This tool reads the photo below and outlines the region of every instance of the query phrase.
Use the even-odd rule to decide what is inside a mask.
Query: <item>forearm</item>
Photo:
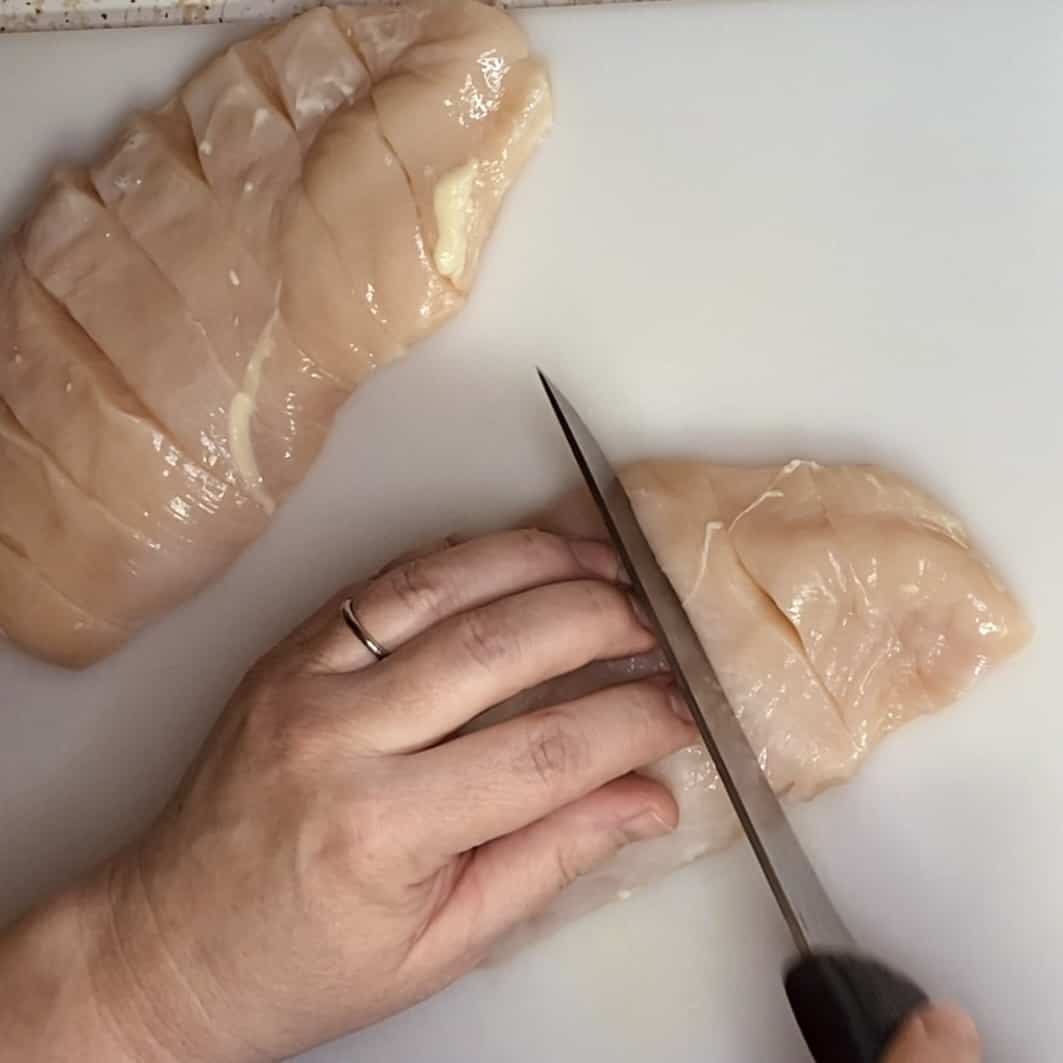
[[[28,1063],[92,1059],[107,1063],[125,1063],[134,1059],[135,1046],[124,1044],[124,1034],[115,1028],[112,1013],[98,997],[99,966],[107,952],[98,881],[72,888],[37,908],[0,933],[0,1042],[11,1057]]]
[[[37,908],[0,933],[0,1046],[24,1063],[94,1060],[100,1063],[170,1063],[201,1058],[202,1044],[188,1044],[183,1028],[187,1001],[166,992],[166,960],[153,937],[149,913],[140,913],[130,901],[129,871],[110,864]]]

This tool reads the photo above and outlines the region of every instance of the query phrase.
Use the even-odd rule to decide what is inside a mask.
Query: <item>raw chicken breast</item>
[[[938,710],[953,701],[989,667],[1021,649],[1032,630],[1020,607],[971,547],[959,521],[918,489],[881,467],[824,467],[806,460],[773,467],[731,467],[676,461],[636,463],[621,473],[641,527],[686,609],[775,791],[800,801],[850,777],[870,750],[890,731],[916,715]],[[710,757],[696,745],[643,770],[669,787],[680,805],[680,825],[673,835],[630,847],[601,869],[578,881],[533,925],[520,929],[507,944],[512,948],[733,840],[739,829]],[[476,727],[664,668],[656,655],[628,661],[601,662],[513,699],[477,720]],[[596,512],[583,491],[572,495],[535,523],[568,534],[604,537]]]
[[[91,167],[54,173],[35,212],[0,248],[0,633],[53,662],[81,667],[116,649],[150,619],[199,590],[263,531],[273,510],[299,484],[324,444],[334,416],[354,387],[462,308],[501,199],[550,123],[550,95],[545,73],[508,15],[472,0],[414,0],[399,7],[318,8],[231,48],[200,71],[161,110],[133,117],[110,150]]]

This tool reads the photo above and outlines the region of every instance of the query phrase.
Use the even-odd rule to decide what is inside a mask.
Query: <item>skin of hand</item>
[[[982,1063],[981,1041],[973,1021],[965,1012],[952,1006],[939,1005],[924,1009],[910,1019],[892,1042],[884,1063]]]
[[[374,637],[396,652],[379,664],[340,621],[340,594],[254,667],[244,679],[163,815],[140,841],[0,935],[0,1045],[21,1061],[236,1063],[279,1058],[375,1021],[429,995],[473,967],[508,928],[546,906],[561,888],[627,843],[665,833],[676,825],[675,803],[661,787],[629,771],[695,739],[686,714],[664,682],[633,683],[464,736],[454,732],[493,702],[595,658],[639,653],[653,644],[620,586],[616,558],[602,543],[518,531],[458,545],[447,541],[407,557],[353,592],[358,616]],[[969,1016],[939,1006],[922,1011],[901,1030],[883,1063],[979,1063],[980,1041]]]
[[[668,791],[632,771],[697,739],[667,678],[631,683],[471,733],[459,732],[473,717],[513,694],[597,659],[639,654],[654,646],[622,585],[615,553],[603,544],[524,530],[486,537],[411,558],[332,601],[250,669],[166,809],[145,835],[90,876],[22,919],[0,939],[0,1042],[21,1061],[98,1059],[102,1063],[248,1063],[288,1056],[411,1006],[474,967],[511,926],[543,909],[564,886],[627,844],[673,830],[678,812]],[[392,653],[378,662],[345,625],[338,606],[349,592],[362,625]]]

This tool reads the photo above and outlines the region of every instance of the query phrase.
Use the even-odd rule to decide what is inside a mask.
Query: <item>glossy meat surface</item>
[[[505,13],[471,0],[413,0],[400,6],[316,9],[240,43],[208,63],[159,111],[135,116],[96,164],[56,171],[32,214],[0,247],[0,630],[29,650],[58,663],[80,667],[118,648],[143,624],[204,586],[262,532],[274,510],[302,480],[326,441],[333,418],[353,388],[461,309],[502,198],[550,123],[550,87],[518,27]]]
[[[922,491],[883,468],[793,462],[784,466],[728,467],[693,461],[648,462],[629,466],[621,474],[641,526],[685,608],[776,792],[800,801],[849,778],[886,734],[916,716],[939,710],[955,700],[989,668],[1017,652],[1032,635],[1021,607],[970,544],[961,522]],[[512,937],[511,947],[628,892],[736,838],[739,827],[707,751],[695,745],[643,770],[669,787],[680,806],[680,825],[671,836],[629,847],[606,866],[575,882],[547,914]],[[476,726],[657,670],[663,662],[656,657],[596,664],[527,693],[493,710]],[[569,496],[536,523],[569,534],[605,537],[589,498],[581,492]]]

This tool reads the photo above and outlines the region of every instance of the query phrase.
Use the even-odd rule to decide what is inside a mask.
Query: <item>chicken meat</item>
[[[918,715],[939,710],[960,696],[986,669],[1020,650],[1032,633],[1022,608],[973,548],[961,523],[927,494],[882,467],[824,466],[807,460],[765,467],[727,467],[695,461],[651,461],[631,465],[620,473],[641,526],[663,570],[680,598],[774,790],[791,800],[805,800],[850,777],[886,734]],[[680,805],[680,827],[670,836],[628,847],[604,867],[575,882],[545,914],[510,937],[505,952],[732,841],[739,827],[713,764],[704,748],[696,744],[644,769],[644,773],[666,784]],[[659,654],[640,658],[596,663],[509,700],[478,719],[475,728],[664,669]],[[579,490],[532,523],[568,535],[606,537],[590,497]]]
[[[67,666],[83,666],[119,648],[141,625],[202,588],[262,532],[274,510],[302,480],[326,440],[334,416],[355,387],[462,308],[501,201],[550,123],[548,78],[511,17],[474,0],[411,0],[398,6],[318,8],[238,44],[208,63],[160,110],[135,116],[97,164],[53,173],[34,212],[0,247],[0,631],[35,654]]]

